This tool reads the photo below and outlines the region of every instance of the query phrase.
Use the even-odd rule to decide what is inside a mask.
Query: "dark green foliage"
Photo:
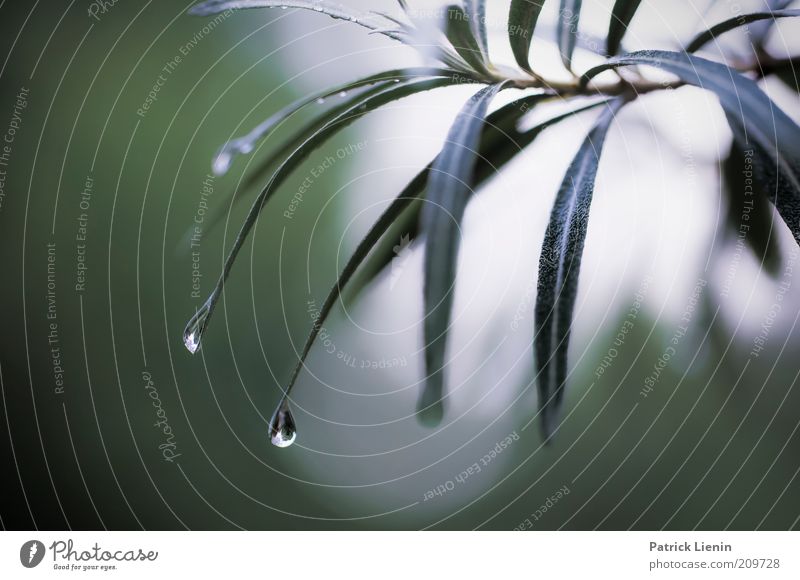
[[[615,56],[619,51],[621,42],[642,0],[616,0],[612,11],[607,38],[607,56]]]
[[[696,36],[686,47],[686,52],[694,52],[723,33],[759,20],[772,20],[779,18],[800,16],[800,9],[785,9],[768,12],[759,12],[740,15],[727,20],[715,25]]]
[[[578,35],[578,30],[582,0],[561,0],[557,29],[557,40],[559,47],[562,61],[568,69],[572,69],[572,59],[575,48]]]
[[[503,85],[487,86],[471,98],[459,113],[445,141],[445,145],[431,168],[421,215],[420,229],[427,239],[424,270],[425,328],[425,356],[427,379],[418,408],[421,417],[425,422],[436,424],[441,418],[447,333],[449,329],[461,232],[461,221],[471,193],[470,180],[477,161],[478,148],[488,106]]]
[[[529,52],[535,28],[539,15],[544,4],[544,0],[511,0],[509,16],[509,41],[517,63],[523,70],[530,71]]]
[[[535,351],[538,374],[539,404],[543,437],[547,440],[552,436],[562,400],[567,374],[567,353],[573,311],[577,294],[578,278],[600,154],[609,128],[617,112],[625,102],[625,98],[618,98],[607,106],[575,156],[560,187],[554,203],[541,252],[535,312]]]

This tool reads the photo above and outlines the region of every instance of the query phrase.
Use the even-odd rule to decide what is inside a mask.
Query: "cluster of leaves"
[[[399,14],[363,12],[326,0],[209,0],[191,8],[193,14],[208,15],[231,9],[258,8],[297,8],[315,11],[362,26],[370,31],[419,48],[438,60],[439,66],[387,71],[325,90],[284,108],[245,135],[222,146],[213,164],[216,173],[225,173],[236,155],[250,153],[258,141],[310,104],[337,93],[348,96],[317,115],[282,147],[261,163],[246,186],[269,177],[242,224],[213,293],[185,328],[184,344],[195,353],[236,258],[261,211],[292,171],[329,137],[376,108],[410,95],[455,84],[472,83],[482,86],[461,108],[438,155],[397,195],[357,247],[322,306],[269,427],[273,443],[283,446],[293,442],[295,430],[288,397],[324,320],[342,296],[345,285],[355,292],[387,267],[397,233],[425,239],[424,280],[426,381],[418,403],[418,415],[425,424],[437,424],[443,414],[447,340],[450,323],[462,216],[473,192],[553,124],[586,110],[599,109],[599,115],[571,163],[554,202],[541,251],[533,339],[538,381],[540,425],[546,441],[556,432],[568,372],[567,353],[581,261],[598,165],[606,135],[619,110],[640,95],[656,90],[692,85],[713,92],[722,106],[734,137],[727,173],[732,193],[743,155],[751,156],[761,218],[769,220],[771,202],[800,244],[800,128],[768,98],[755,81],[765,74],[778,74],[796,89],[792,58],[773,59],[762,48],[768,25],[752,35],[754,67],[742,71],[692,54],[721,34],[746,24],[800,15],[800,10],[785,9],[787,2],[772,1],[767,11],[732,18],[703,31],[681,51],[651,50],[620,54],[622,40],[641,0],[615,0],[609,26],[603,63],[580,74],[573,72],[573,55],[579,42],[580,0],[560,0],[556,39],[564,66],[572,73],[572,81],[555,83],[542,78],[530,63],[531,41],[545,0],[511,0],[509,11],[509,41],[518,67],[512,68],[493,63],[489,58],[484,0],[469,0],[449,5],[441,27],[415,17],[404,0],[398,0]],[[553,100],[574,100],[574,107],[528,130],[519,129],[521,120],[533,108]],[[677,80],[658,83],[647,80],[637,67],[646,66],[659,68]],[[488,114],[493,99],[503,90],[523,91],[517,99]],[[775,251],[769,235],[750,242],[762,260]],[[610,69],[616,70],[618,79],[604,86],[593,81],[594,77]],[[729,206],[736,208],[737,191]]]

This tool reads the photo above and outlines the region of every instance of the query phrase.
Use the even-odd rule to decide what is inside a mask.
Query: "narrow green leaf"
[[[773,276],[778,274],[780,267],[780,253],[776,237],[768,194],[759,188],[752,178],[754,158],[739,147],[738,142],[733,142],[729,156],[722,163],[723,182],[728,204],[726,224],[727,230],[737,245],[741,243],[748,246],[765,270]]]
[[[344,112],[332,119],[325,118],[321,125],[279,166],[252,206],[236,238],[224,265],[223,270],[214,289],[204,305],[189,322],[184,332],[184,343],[189,351],[193,353],[199,348],[202,336],[223,290],[227,278],[239,252],[265,204],[294,169],[307,158],[309,154],[331,136],[366,113],[386,104],[416,93],[451,84],[455,81],[450,77],[444,77],[391,85],[361,102],[352,105]]]
[[[607,55],[612,56],[616,55],[620,48],[621,42],[642,0],[616,0],[613,8],[607,38]]]
[[[201,16],[213,15],[230,10],[265,8],[293,8],[307,10],[326,15],[330,17],[354,23],[366,28],[373,32],[383,34],[397,40],[402,40],[402,35],[397,35],[395,30],[383,30],[390,24],[385,19],[374,13],[360,11],[339,3],[328,0],[208,0],[194,6],[189,10],[189,14]]]
[[[774,20],[770,21],[765,21],[761,20],[754,23],[748,28],[749,36],[752,44],[757,50],[761,49],[775,22]],[[765,0],[765,7],[767,11],[772,11],[781,10],[786,8],[795,0]]]
[[[534,346],[538,375],[539,404],[543,436],[547,442],[552,436],[561,404],[567,375],[567,354],[574,307],[577,294],[578,279],[594,186],[601,151],[610,125],[620,107],[625,103],[625,98],[618,98],[609,104],[582,145],[568,169],[554,203],[541,252],[535,311],[535,325]]]
[[[419,419],[424,423],[433,425],[440,420],[443,412],[442,396],[443,392],[446,340],[450,322],[460,234],[460,225],[471,191],[471,180],[477,160],[477,153],[489,103],[503,87],[503,82],[482,89],[467,102],[456,117],[444,145],[431,170],[426,190],[425,203],[421,212],[420,230],[426,237],[424,280],[425,319],[424,324],[426,373],[427,378],[418,406]]]
[[[482,54],[488,63],[488,42],[486,22],[485,4],[485,0],[465,0],[465,12],[470,22],[473,34],[477,41]]]
[[[449,5],[446,12],[445,33],[448,39],[460,57],[476,71],[487,76],[491,76],[486,63],[486,56],[483,52],[478,40],[474,34],[469,16],[459,5]]]
[[[752,165],[754,182],[759,185],[760,191],[766,193],[768,199],[773,203],[782,219],[790,229],[797,243],[800,244],[800,157],[787,151],[782,145],[777,147],[771,142],[744,125],[739,117],[727,114],[728,121],[733,133],[734,145],[747,156],[752,158]]]
[[[557,41],[561,55],[562,62],[567,69],[572,70],[572,59],[578,35],[578,30],[582,0],[561,0],[560,8],[557,25]]]
[[[796,241],[800,244],[800,127],[777,106],[758,86],[755,82],[723,64],[707,60],[690,54],[665,51],[639,51],[611,59],[605,63],[588,71],[581,79],[584,84],[601,72],[610,68],[632,65],[648,65],[657,67],[677,76],[684,82],[714,92],[719,100],[735,138],[743,150],[752,149],[756,158],[754,165],[754,175],[767,193],[784,221],[793,233]]]
[[[800,9],[785,9],[765,12],[758,12],[738,15],[715,25],[704,31],[695,37],[685,49],[688,52],[694,52],[701,48],[706,44],[720,35],[726,32],[747,24],[761,20],[773,20],[779,18],[800,16]]]
[[[388,81],[438,77],[452,75],[456,71],[423,67],[416,67],[386,71],[353,81],[349,81],[328,89],[323,90],[288,105],[272,115],[245,135],[231,140],[221,147],[216,155],[212,165],[213,170],[216,175],[223,175],[228,171],[235,156],[241,154],[248,154],[253,151],[257,142],[262,139],[302,109],[312,104],[324,104],[326,100],[333,96],[342,97],[349,97],[349,99],[340,103],[339,110],[345,110],[354,102],[363,98],[363,94],[349,95],[350,92],[372,85],[384,85]],[[305,133],[300,131],[300,136]]]
[[[533,37],[533,33],[536,28],[536,23],[544,5],[544,0],[511,0],[511,7],[508,13],[508,40],[517,63],[522,69],[530,72],[531,66],[529,59]]]
[[[774,67],[770,72],[775,75],[780,80],[789,88],[798,93],[800,93],[800,60],[796,59],[788,59],[788,60]]]
[[[418,237],[419,229],[419,217],[422,205],[419,200],[409,205],[404,211],[387,230],[382,238],[376,243],[374,248],[350,283],[347,291],[343,297],[343,301],[348,307],[352,306],[365,288],[384,272],[395,259],[400,259],[401,252],[410,247]]]

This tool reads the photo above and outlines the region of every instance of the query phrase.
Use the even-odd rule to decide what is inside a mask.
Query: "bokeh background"
[[[435,155],[456,112],[475,87],[452,87],[392,104],[353,124],[309,158],[264,211],[238,262],[200,351],[193,357],[182,347],[181,329],[209,292],[255,189],[241,187],[243,176],[315,112],[312,107],[218,177],[211,176],[211,159],[222,143],[250,129],[282,106],[325,86],[395,66],[424,64],[416,52],[323,15],[285,10],[246,11],[212,21],[185,14],[191,2],[139,0],[0,2],[0,133],[11,137],[0,214],[0,348],[2,493],[0,523],[7,529],[660,529],[789,529],[800,517],[800,422],[797,248],[780,220],[772,230],[782,255],[771,276],[748,249],[738,251],[724,225],[727,210],[718,175],[731,138],[715,99],[693,88],[645,97],[622,111],[603,154],[580,283],[564,419],[553,444],[545,448],[540,437],[530,339],[538,253],[554,193],[593,116],[584,114],[552,129],[476,195],[466,215],[452,337],[447,414],[441,427],[423,428],[413,414],[422,379],[420,243],[403,243],[384,275],[332,314],[293,395],[299,438],[286,450],[270,445],[266,427],[318,308],[354,245],[398,189]],[[761,3],[682,1],[644,4],[627,38],[628,48],[680,48],[697,30]],[[513,62],[505,42],[505,2],[488,2],[491,49],[499,61]],[[556,9],[549,5],[534,50],[543,68],[559,74],[551,36]],[[767,45],[777,55],[797,54],[798,24],[787,19],[775,25]],[[611,1],[587,1],[581,30],[600,37],[607,26]],[[794,120],[800,117],[797,93],[775,78],[760,83]],[[747,29],[708,48],[705,57],[747,57]],[[284,215],[295,192],[327,156],[338,158],[310,186],[290,220]],[[194,250],[186,235],[198,217],[204,219]],[[392,11],[395,2],[348,2]],[[580,70],[598,57],[582,52],[576,63]],[[750,353],[766,327],[767,335],[759,357]],[[149,91],[161,80],[156,100],[143,110]],[[676,335],[675,355],[660,363]],[[436,2],[409,2],[423,12]]]

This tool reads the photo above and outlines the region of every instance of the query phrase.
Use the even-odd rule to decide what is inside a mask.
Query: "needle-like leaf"
[[[790,59],[773,68],[771,72],[789,88],[798,93],[800,93],[800,59]]]
[[[753,150],[754,159],[754,176],[768,195],[800,245],[800,127],[777,106],[758,86],[755,82],[723,64],[707,60],[690,54],[666,51],[640,51],[610,59],[605,63],[588,71],[581,79],[584,84],[601,72],[610,68],[632,65],[648,65],[657,67],[677,76],[684,82],[714,92],[718,98],[727,118],[735,139],[743,150]]]
[[[619,51],[621,42],[642,0],[616,0],[614,5],[612,11],[607,38],[607,56],[615,56]]]
[[[447,7],[445,26],[445,33],[449,41],[460,57],[476,71],[486,76],[492,76],[487,66],[486,57],[474,33],[469,15],[459,6],[454,4]]]
[[[557,26],[557,39],[562,61],[567,69],[572,70],[572,58],[578,35],[578,30],[582,0],[561,0]]]
[[[463,107],[453,123],[444,145],[431,170],[421,215],[420,230],[426,238],[424,277],[425,320],[424,325],[426,374],[427,378],[418,406],[419,417],[425,424],[435,424],[440,420],[443,412],[442,396],[443,392],[446,341],[450,323],[460,235],[460,225],[473,185],[471,180],[476,163],[479,144],[489,103],[502,88],[503,82],[480,89]]]
[[[311,104],[324,104],[325,100],[333,96],[350,98],[340,103],[337,110],[346,110],[353,102],[364,98],[364,94],[349,95],[349,93],[365,87],[378,85],[378,91],[389,81],[408,80],[446,76],[456,74],[456,71],[425,67],[418,67],[386,71],[353,81],[346,82],[294,102],[276,112],[245,135],[231,140],[221,147],[213,160],[212,167],[216,175],[221,175],[227,172],[235,156],[252,152],[257,142],[262,139],[301,110]],[[301,137],[307,133],[301,129],[298,133]]]
[[[465,0],[465,11],[472,28],[473,34],[478,42],[481,52],[488,61],[488,45],[487,28],[485,8],[485,0]]]
[[[602,148],[610,125],[620,107],[626,102],[624,98],[618,98],[609,104],[582,145],[568,169],[554,202],[541,251],[535,311],[535,325],[534,346],[538,375],[539,404],[543,436],[546,441],[553,435],[567,376],[567,355],[572,318],[577,292],[578,280],[595,180]]]
[[[765,41],[776,21],[766,21],[762,20],[753,23],[748,29],[748,36],[753,46],[758,50],[762,49]],[[781,10],[786,8],[795,0],[764,0],[765,7],[767,11],[772,11]]]
[[[748,246],[764,269],[773,276],[778,274],[780,266],[780,257],[768,194],[755,185],[752,178],[754,158],[746,154],[735,141],[728,156],[722,163],[722,177],[728,204],[726,224],[727,230],[737,245],[741,243]]]
[[[383,34],[395,40],[403,40],[403,36],[392,30],[387,28],[391,23],[379,15],[374,13],[360,11],[346,5],[328,0],[208,0],[194,6],[189,10],[189,14],[201,16],[213,15],[229,10],[235,10],[265,8],[294,8],[308,10],[326,15],[330,17],[358,24],[374,32]]]
[[[326,118],[306,140],[279,166],[266,186],[261,192],[252,206],[235,240],[216,285],[208,299],[187,324],[184,334],[184,343],[188,350],[193,353],[199,348],[203,333],[222,293],[225,283],[238,254],[264,206],[287,177],[314,150],[331,136],[366,113],[386,104],[416,93],[451,84],[456,81],[450,77],[444,77],[391,85],[361,102],[352,105],[344,112],[332,119]]]
[[[748,13],[736,16],[715,25],[709,28],[696,36],[687,46],[685,50],[688,52],[694,52],[700,49],[706,44],[720,35],[726,32],[747,24],[761,20],[773,20],[779,18],[800,16],[800,9],[784,9],[773,11]]]
[[[527,71],[531,71],[529,60],[530,48],[537,22],[545,0],[512,0],[510,7],[508,32],[511,48],[517,63],[521,68]]]

